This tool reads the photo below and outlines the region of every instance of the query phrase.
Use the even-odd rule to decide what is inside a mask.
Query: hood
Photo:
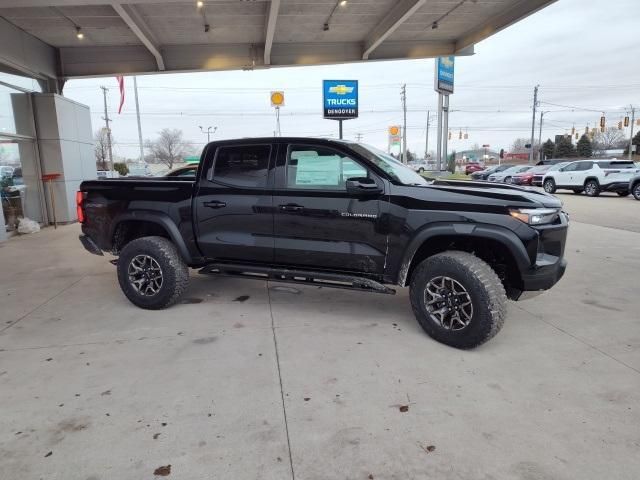
[[[476,203],[486,205],[495,205],[528,208],[544,207],[553,208],[562,208],[562,202],[554,196],[541,191],[530,188],[501,184],[482,182],[447,180],[436,180],[429,186],[441,191],[460,195],[459,201],[467,203]]]

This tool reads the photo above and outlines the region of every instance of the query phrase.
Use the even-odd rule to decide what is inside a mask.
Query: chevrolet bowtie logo
[[[348,87],[345,85],[337,85],[329,88],[329,92],[334,93],[340,95],[344,95],[348,93],[351,93],[354,89],[354,87]]]

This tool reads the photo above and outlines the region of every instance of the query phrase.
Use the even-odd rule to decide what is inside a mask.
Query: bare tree
[[[513,143],[511,147],[510,153],[529,153],[530,149],[525,146],[530,144],[530,138],[524,138],[516,138]],[[537,151],[539,149],[539,145],[536,140],[534,143],[534,151]]]
[[[593,150],[597,153],[602,154],[607,150],[623,148],[629,143],[625,139],[623,131],[618,129],[617,127],[609,127],[603,132],[597,131],[593,140]]]
[[[153,141],[148,140],[144,143],[150,154],[149,156],[158,162],[167,165],[169,169],[173,168],[174,164],[191,153],[191,147],[183,139],[183,131],[176,129],[171,129],[165,128],[159,132],[159,137]]]
[[[104,170],[108,170],[107,161],[108,163],[108,149],[109,145],[108,140],[108,136],[107,132],[105,128],[101,128],[96,130],[94,134],[94,154],[96,159],[96,163],[98,168]],[[112,146],[115,144],[114,140],[112,135],[111,142]]]

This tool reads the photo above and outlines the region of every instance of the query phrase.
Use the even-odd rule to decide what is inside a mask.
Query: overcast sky
[[[474,56],[456,58],[456,91],[450,98],[450,130],[454,134],[449,149],[463,150],[478,144],[490,144],[492,149],[509,148],[516,137],[530,137],[533,89],[539,83],[540,108],[546,112],[542,139],[571,131],[572,126],[582,133],[586,125],[595,126],[603,110],[610,125],[617,124],[631,103],[640,108],[640,74],[638,26],[640,22],[640,0],[593,1],[561,0],[475,46]],[[436,111],[437,95],[433,90],[434,59],[362,63],[315,67],[277,68],[268,70],[154,75],[138,76],[143,138],[152,140],[160,129],[166,127],[182,129],[186,138],[198,150],[207,140],[198,127],[217,126],[214,139],[274,135],[275,116],[269,102],[270,90],[285,90],[286,105],[281,111],[282,135],[317,136],[337,136],[338,122],[323,119],[321,112],[321,83],[323,79],[357,79],[360,83],[360,118],[344,122],[344,137],[353,139],[361,132],[364,142],[387,149],[387,126],[401,123],[400,85],[407,83],[409,149],[424,155],[427,110]],[[127,96],[122,114],[116,114],[119,95],[115,78],[72,80],[65,85],[64,95],[90,106],[94,130],[103,126],[101,84],[110,87],[108,100],[113,121],[112,130],[117,143],[115,154],[131,158],[138,156],[137,132],[132,78],[126,77]],[[435,150],[436,121],[432,117],[429,150]],[[468,132],[469,140],[458,140],[459,130]]]

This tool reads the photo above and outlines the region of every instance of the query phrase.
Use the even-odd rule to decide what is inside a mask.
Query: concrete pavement
[[[436,343],[421,331],[411,313],[406,290],[391,296],[245,280],[201,277],[194,273],[184,303],[164,311],[150,312],[133,307],[119,291],[113,265],[83,251],[77,240],[77,225],[12,239],[0,246],[0,478],[12,479],[152,479],[157,468],[171,465],[169,479],[504,479],[635,479],[640,468],[640,301],[636,280],[640,262],[640,233],[572,222],[567,256],[570,263],[565,278],[553,290],[533,300],[509,304],[509,317],[500,335],[474,351],[459,351]]]

